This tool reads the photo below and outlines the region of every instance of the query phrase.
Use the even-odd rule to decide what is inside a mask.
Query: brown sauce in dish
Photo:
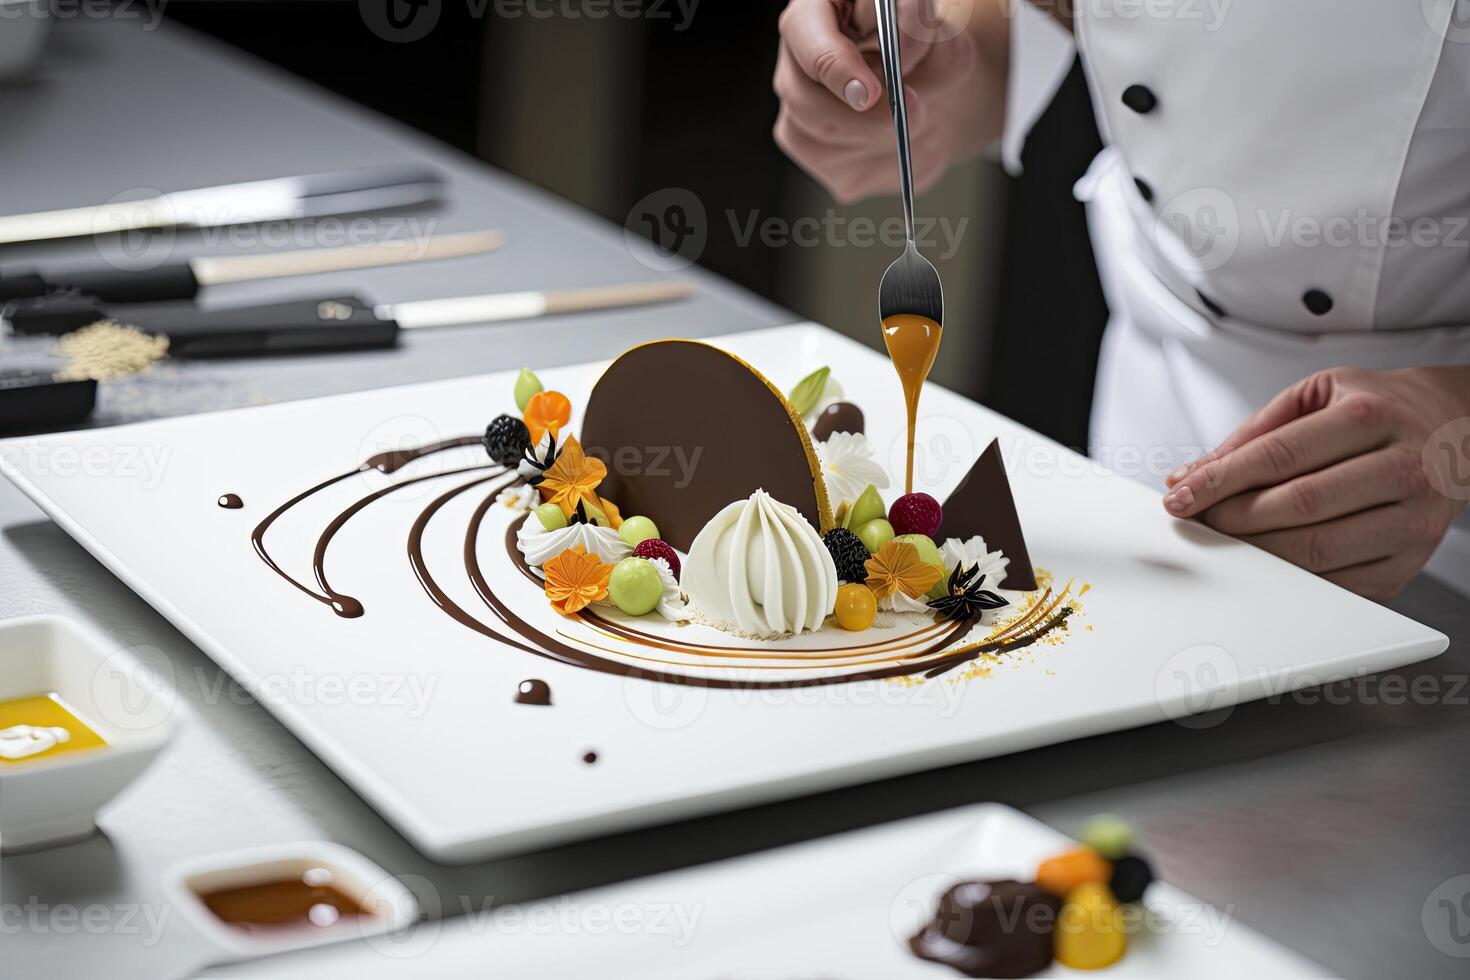
[[[907,417],[907,433],[905,493],[913,493],[913,469],[918,405],[923,383],[929,374],[937,354],[942,336],[942,326],[927,318],[911,314],[897,314],[882,320],[882,328],[885,342],[892,361],[899,375],[905,398]]]
[[[224,923],[247,932],[255,932],[293,928],[326,928],[344,920],[372,916],[366,908],[333,885],[331,872],[321,868],[310,868],[299,877],[226,888],[200,894],[200,899],[213,915]]]

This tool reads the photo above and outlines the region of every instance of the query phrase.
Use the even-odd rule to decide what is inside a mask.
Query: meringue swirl
[[[838,581],[834,561],[816,531],[800,512],[759,489],[746,500],[737,501],[722,509],[699,533],[690,548],[683,584],[692,604],[708,624],[748,636],[763,637],[820,629],[835,603]]]
[[[590,523],[576,523],[548,532],[534,514],[527,518],[517,532],[517,545],[528,565],[539,571],[544,563],[572,547],[580,545],[587,554],[596,554],[604,563],[613,564],[631,555],[632,550],[616,531],[610,528]]]

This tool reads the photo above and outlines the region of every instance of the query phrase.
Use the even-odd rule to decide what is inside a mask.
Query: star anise
[[[926,604],[948,619],[963,619],[978,618],[986,611],[1009,606],[1009,601],[998,594],[983,588],[986,576],[980,573],[978,564],[967,569],[960,563],[951,575],[947,585],[947,594]]]

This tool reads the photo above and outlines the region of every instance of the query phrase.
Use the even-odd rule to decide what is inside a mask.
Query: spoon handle
[[[898,24],[895,0],[876,0],[878,35],[884,74],[884,82],[894,120],[898,154],[902,201],[907,241],[911,247],[915,241],[914,197],[910,143],[903,82]]]

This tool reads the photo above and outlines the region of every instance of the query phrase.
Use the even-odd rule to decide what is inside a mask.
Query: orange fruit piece
[[[571,419],[571,404],[566,395],[556,391],[541,391],[532,396],[528,401],[522,418],[528,429],[532,447],[536,446],[548,429],[556,435]]]
[[[1037,885],[1063,898],[1083,884],[1098,884],[1106,886],[1111,879],[1112,864],[1090,847],[1079,847],[1047,859],[1040,864],[1036,876]]]

